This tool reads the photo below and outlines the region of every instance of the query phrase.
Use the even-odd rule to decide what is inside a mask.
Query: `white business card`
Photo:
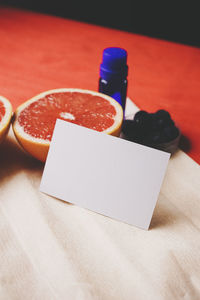
[[[102,133],[68,122],[58,119],[54,131],[40,186],[40,191],[65,201],[70,202],[79,206],[144,229],[148,229],[156,203],[167,166],[170,154],[165,152],[154,149]]]

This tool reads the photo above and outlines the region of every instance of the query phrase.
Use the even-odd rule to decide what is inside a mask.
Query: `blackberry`
[[[158,110],[155,114],[159,117],[163,119],[171,119],[170,113],[167,111],[163,109],[159,109],[161,110]]]
[[[137,124],[132,120],[124,120],[122,126],[122,131],[125,136],[130,139],[136,138],[139,134],[138,129],[139,129]]]
[[[173,126],[167,126],[169,127],[165,127],[163,131],[163,133],[165,137],[164,143],[165,142],[171,142],[169,141],[176,139],[174,138],[178,137],[179,133],[179,131],[177,127]]]
[[[161,109],[162,110],[158,110],[155,114],[155,119],[154,117],[155,123],[156,124],[158,128],[163,128],[168,125],[169,126],[173,126],[174,124],[173,120],[172,120],[170,115],[168,111]]]
[[[141,110],[142,111],[139,111],[135,114],[134,119],[133,119],[135,123],[136,123],[140,126],[143,127],[147,126],[150,121],[150,114],[145,111]]]
[[[171,118],[170,114],[165,110],[159,110],[154,113],[149,113],[143,110],[137,112],[132,120],[125,120],[122,125],[122,131],[126,138],[127,139],[134,142],[151,147],[167,151],[168,152],[174,152],[178,142],[173,146],[173,142],[180,134],[179,129],[175,126],[174,122]],[[169,145],[170,141],[172,144]]]

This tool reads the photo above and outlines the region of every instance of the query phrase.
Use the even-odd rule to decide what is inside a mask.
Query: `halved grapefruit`
[[[123,112],[121,106],[112,98],[106,95],[93,91],[78,89],[70,89],[64,88],[60,89],[50,90],[42,93],[32,98],[19,106],[15,112],[14,119],[13,128],[16,138],[24,149],[34,157],[44,162],[46,159],[55,123],[57,118],[83,126],[92,129],[112,135],[119,136],[123,118]],[[62,138],[67,139],[67,137]]]
[[[8,132],[10,125],[10,123],[12,115],[12,108],[11,104],[5,97],[1,96],[0,97],[0,144],[4,139],[5,137]]]

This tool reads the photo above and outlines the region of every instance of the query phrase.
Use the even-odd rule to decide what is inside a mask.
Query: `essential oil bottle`
[[[99,92],[106,94],[110,96],[116,100],[122,107],[125,114],[126,99],[127,93],[127,77],[128,73],[127,58],[127,51],[124,49],[116,47],[110,47],[103,50],[103,59],[100,67]]]

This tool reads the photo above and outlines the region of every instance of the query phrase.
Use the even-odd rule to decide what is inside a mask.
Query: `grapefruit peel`
[[[0,103],[3,103],[3,107],[5,108],[5,113],[1,119],[0,120],[0,144],[4,140],[9,130],[12,116],[12,106],[8,99],[2,96],[0,96]]]

